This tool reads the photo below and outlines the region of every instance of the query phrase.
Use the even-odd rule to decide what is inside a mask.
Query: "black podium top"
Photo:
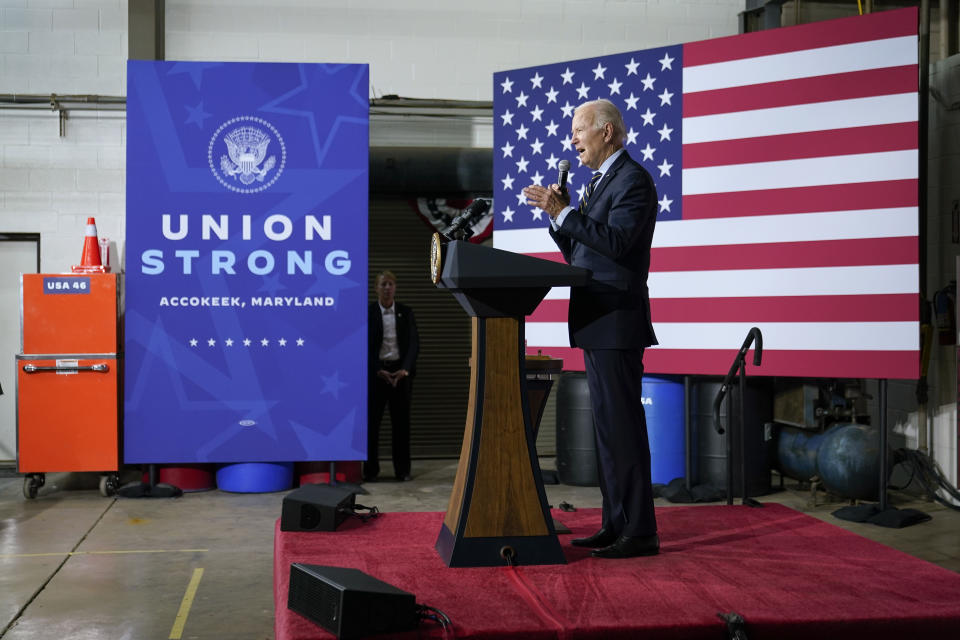
[[[437,286],[451,291],[470,316],[485,317],[521,317],[531,314],[550,289],[555,286],[584,286],[592,273],[586,269],[462,241],[452,241],[445,245],[441,276]]]

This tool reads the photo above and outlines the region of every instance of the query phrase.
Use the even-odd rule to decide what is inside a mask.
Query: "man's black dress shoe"
[[[404,482],[412,480],[412,476],[409,474],[402,474],[404,475],[400,475],[396,476],[396,480],[399,482]]]
[[[659,537],[655,534],[650,536],[640,536],[634,537],[624,536],[620,536],[610,545],[595,550],[591,553],[594,557],[605,558],[628,558],[632,557],[657,555],[659,552]]]
[[[572,545],[580,547],[596,548],[605,547],[615,542],[618,538],[617,534],[604,528],[602,528],[590,537],[574,539],[571,542]]]

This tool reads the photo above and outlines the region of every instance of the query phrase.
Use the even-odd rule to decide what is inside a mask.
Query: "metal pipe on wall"
[[[927,269],[928,253],[927,246],[928,214],[928,159],[929,113],[930,37],[930,0],[921,0],[919,12],[919,38],[918,65],[919,73],[918,104],[918,238],[919,300],[921,322],[925,315],[924,311],[929,309],[927,293]],[[918,412],[918,450],[927,451],[928,393],[926,371],[921,371],[917,386]],[[885,424],[885,414],[881,419],[881,424]],[[880,498],[885,500],[885,491]],[[885,451],[881,450],[881,455],[885,455]]]
[[[943,60],[958,53],[958,43],[960,43],[960,30],[958,30],[958,22],[960,22],[960,7],[957,0],[939,0],[939,59]]]
[[[918,115],[918,189],[918,203],[919,223],[918,228],[920,293],[921,305],[927,302],[927,257],[928,202],[927,187],[928,171],[929,101],[930,47],[930,0],[921,0],[919,20],[919,66]]]
[[[14,94],[0,94],[0,108],[17,109],[81,110],[103,110],[112,109],[121,110],[125,109],[126,98],[122,96],[110,96],[83,94],[77,94],[65,95],[53,93],[48,95],[44,94]]]
[[[492,167],[493,163],[492,148],[372,147],[370,151],[370,192],[376,194],[383,194],[417,196],[446,196],[457,195],[474,197],[491,195],[493,187]]]

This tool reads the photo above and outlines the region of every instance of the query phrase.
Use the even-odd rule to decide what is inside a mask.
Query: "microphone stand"
[[[168,498],[181,496],[183,492],[179,487],[166,483],[157,483],[158,473],[156,464],[151,463],[147,465],[148,482],[130,482],[118,488],[115,494],[121,497],[140,498]]]
[[[756,344],[753,361],[754,366],[760,366],[762,355],[762,334],[759,328],[753,326],[749,332],[722,384],[720,389],[714,401],[714,422],[717,433],[721,435],[725,433],[720,420],[720,408],[723,400],[735,376],[740,373],[738,380],[739,394],[739,425],[740,429],[739,438],[742,488],[742,504],[754,507],[762,507],[761,503],[748,497],[746,465],[746,445],[745,404],[746,371],[745,356],[754,340]],[[733,461],[732,438],[728,435],[726,444],[727,466],[727,505],[733,505]],[[732,422],[732,415],[728,421]]]
[[[329,461],[329,478],[327,484],[328,486],[335,487],[339,486],[342,489],[348,490],[355,494],[366,495],[370,492],[356,483],[346,482],[339,483],[336,478],[336,461]],[[322,485],[323,483],[316,483]]]
[[[450,238],[451,240],[468,241],[474,234],[471,225],[461,229],[454,232]]]
[[[477,198],[458,216],[453,220],[447,230],[440,234],[449,241],[459,240],[462,241],[467,241],[474,235],[473,226],[490,209],[490,203],[486,200],[481,198]]]

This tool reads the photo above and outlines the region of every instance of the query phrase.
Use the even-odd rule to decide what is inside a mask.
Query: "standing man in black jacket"
[[[550,188],[534,185],[524,188],[529,203],[547,212],[551,220],[549,232],[569,264],[590,269],[593,275],[586,286],[571,288],[568,323],[571,346],[582,348],[597,440],[602,499],[602,527],[592,536],[571,541],[575,546],[594,547],[593,556],[604,558],[622,558],[658,554],[659,543],[651,482],[650,451],[641,390],[644,348],[658,343],[652,326],[647,283],[657,211],[656,190],[651,175],[622,148],[626,133],[621,113],[609,100],[597,100],[580,105],[573,113],[571,141],[583,165],[595,171],[576,208],[569,206],[569,196],[555,185]]]
[[[380,426],[385,406],[389,404],[392,428],[392,458],[395,476],[398,481],[411,480],[410,439],[410,413],[413,379],[419,348],[419,337],[412,308],[395,301],[397,278],[391,271],[382,271],[376,279],[377,301],[370,304],[368,311],[368,361],[369,383],[368,412],[368,457],[363,470],[363,481],[375,481],[380,471],[378,451]]]

